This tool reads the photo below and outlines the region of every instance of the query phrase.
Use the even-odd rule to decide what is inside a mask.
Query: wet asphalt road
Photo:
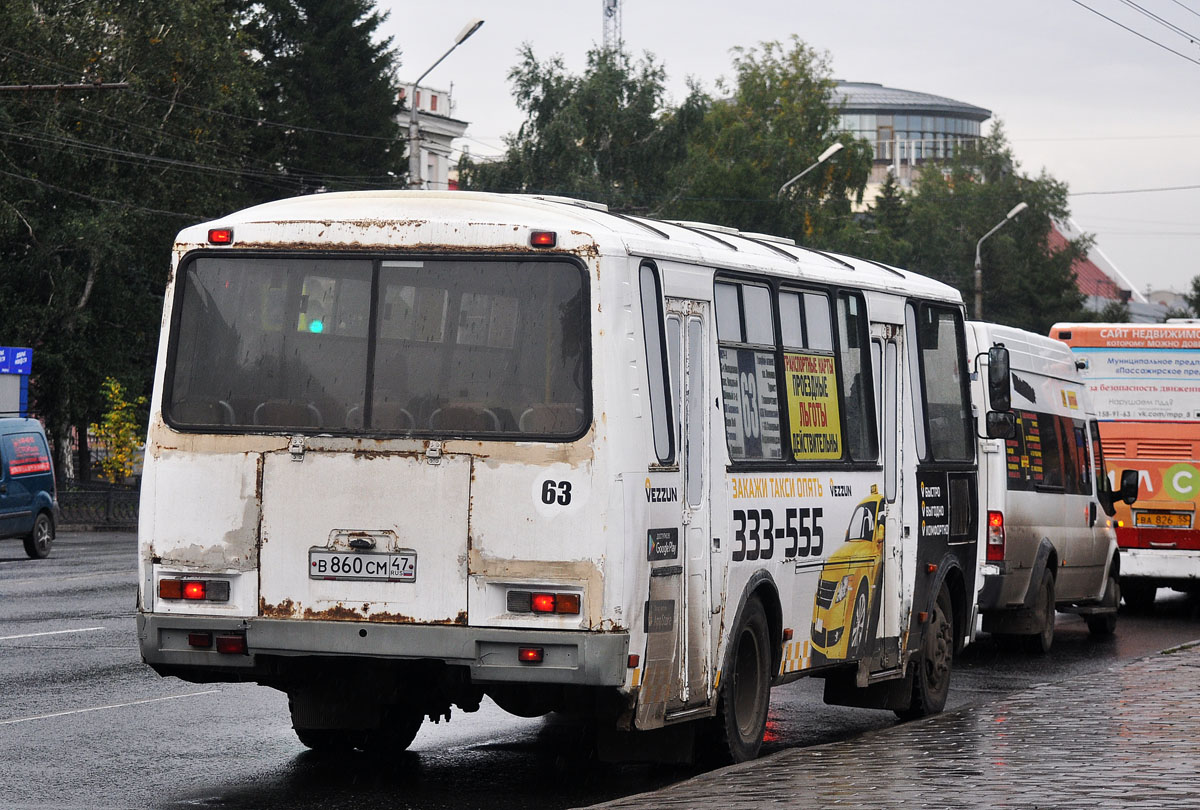
[[[156,675],[139,661],[134,624],[135,538],[127,533],[62,533],[49,560],[26,560],[19,541],[0,541],[0,808],[477,808],[575,807],[654,789],[695,774],[697,769],[651,765],[600,765],[589,760],[584,731],[567,721],[514,718],[488,703],[475,715],[456,713],[451,723],[425,724],[410,750],[384,762],[357,757],[327,759],[308,753],[293,737],[283,694],[252,685],[194,685]],[[1093,642],[1081,619],[1061,613],[1053,652],[1042,659],[1000,647],[985,636],[956,660],[949,706],[978,704],[1038,683],[1064,681],[1200,637],[1200,609],[1185,596],[1162,590],[1153,615],[1121,614],[1115,639]],[[896,723],[891,713],[824,706],[819,681],[801,681],[774,691],[766,752],[844,739]]]

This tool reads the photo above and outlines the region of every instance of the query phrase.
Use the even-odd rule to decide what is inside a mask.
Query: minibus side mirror
[[[987,439],[1013,439],[1016,435],[1016,415],[1011,411],[988,411],[985,419]]]
[[[1137,500],[1139,489],[1139,472],[1133,468],[1122,471],[1120,481],[1121,481],[1120,488],[1116,498],[1127,505],[1131,505]]]
[[[991,408],[996,411],[1009,411],[1011,407],[1011,383],[1010,358],[1008,349],[1000,343],[991,347],[988,352],[988,392]]]

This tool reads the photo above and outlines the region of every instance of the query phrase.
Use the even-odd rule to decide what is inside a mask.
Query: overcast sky
[[[815,49],[827,52],[834,77],[944,96],[988,109],[1003,123],[1024,174],[1046,172],[1070,186],[1072,217],[1137,289],[1186,289],[1200,270],[1200,44],[1200,0],[1137,0],[1135,4],[1161,18],[1159,23],[1133,8],[1135,0],[916,0],[904,3],[893,0],[738,0],[621,0],[623,41],[631,54],[653,53],[666,70],[674,102],[683,99],[690,76],[711,92],[718,77],[732,75],[730,49],[797,35]],[[376,0],[391,16],[384,29],[401,53],[400,80],[412,81],[442,55],[468,20],[482,17],[486,24],[430,74],[424,85],[454,89],[455,117],[471,122],[464,143],[477,154],[496,154],[522,121],[506,77],[526,41],[541,60],[560,54],[570,72],[582,72],[587,50],[603,41],[602,0],[468,0],[437,3]]]

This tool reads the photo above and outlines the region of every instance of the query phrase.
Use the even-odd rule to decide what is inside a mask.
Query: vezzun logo
[[[1163,487],[1167,494],[1176,500],[1187,501],[1195,499],[1200,490],[1200,471],[1195,466],[1185,463],[1177,463],[1166,469],[1163,473]]]

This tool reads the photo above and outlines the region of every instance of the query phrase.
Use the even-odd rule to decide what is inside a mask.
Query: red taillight
[[[1005,541],[1004,520],[1002,512],[988,510],[987,518],[986,559],[990,562],[999,562],[1005,559]]]
[[[531,246],[546,247],[556,247],[556,232],[540,231],[532,231],[530,241]]]
[[[188,640],[189,646],[199,648],[211,648],[213,643],[213,636],[211,632],[192,632],[188,634]]]
[[[518,650],[518,658],[521,663],[542,663],[544,659],[544,650],[540,647],[520,647]]]
[[[536,613],[552,613],[556,611],[556,594],[536,593],[532,597],[532,611]]]
[[[210,244],[219,245],[228,245],[233,243],[233,233],[232,229],[226,228],[221,229],[210,229],[208,232],[208,240]]]
[[[226,602],[230,600],[231,588],[230,581],[226,579],[194,580],[173,578],[165,579],[159,581],[158,593],[161,599],[180,599],[197,601]]]
[[[227,654],[247,654],[247,643],[244,635],[222,635],[215,638],[217,652]]]

